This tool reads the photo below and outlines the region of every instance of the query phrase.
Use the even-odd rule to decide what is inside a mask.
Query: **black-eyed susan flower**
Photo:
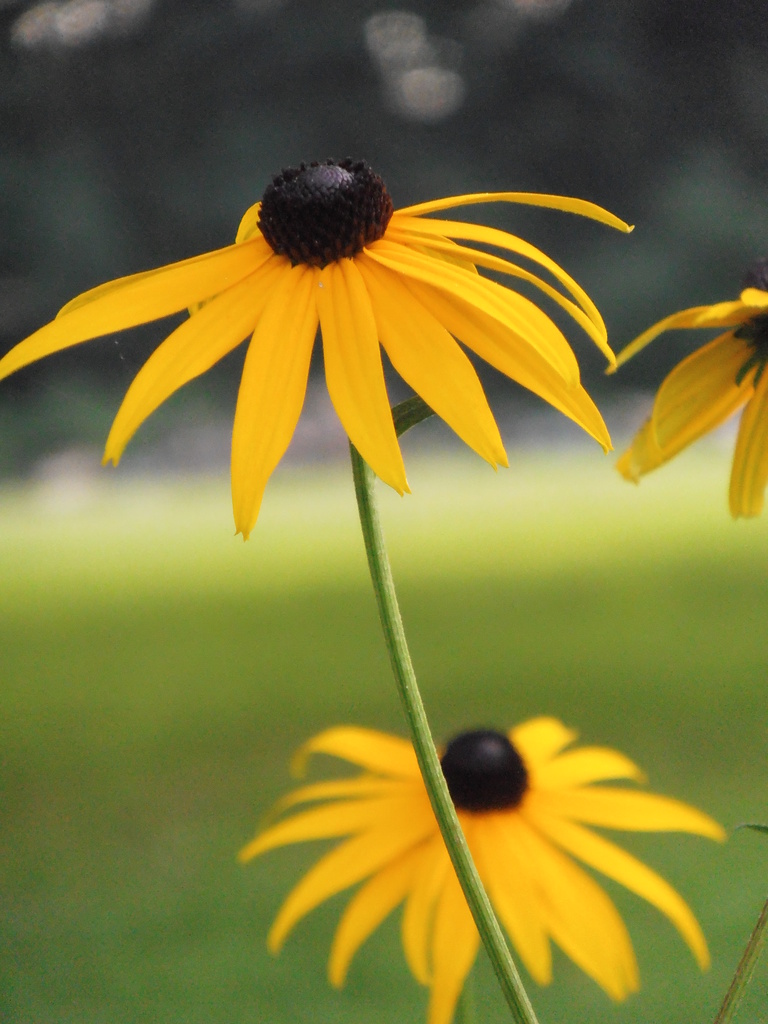
[[[600,783],[618,779],[643,780],[643,774],[625,755],[599,746],[567,749],[577,735],[555,718],[539,717],[516,726],[507,735],[486,729],[462,734],[447,744],[440,763],[480,876],[501,920],[533,979],[546,985],[552,978],[551,940],[617,1001],[638,988],[638,970],[629,935],[611,899],[574,858],[614,879],[659,909],[675,926],[703,969],[710,963],[705,938],[691,910],[673,888],[649,867],[584,825],[639,831],[682,831],[723,840],[723,829],[706,814],[673,799]],[[309,754],[332,754],[364,769],[361,775],[307,785],[287,795],[275,810],[290,814],[265,829],[239,855],[243,861],[285,845],[309,840],[348,837],[305,874],[283,904],[268,936],[269,949],[277,952],[298,920],[331,896],[357,883],[363,883],[346,907],[335,934],[329,960],[330,982],[343,985],[353,954],[389,913],[402,903],[402,941],[407,961],[417,980],[430,987],[429,1024],[449,1024],[458,997],[477,952],[479,938],[436,825],[411,744],[397,737],[357,727],[336,727],[311,739],[299,751],[294,766],[301,773]]]
[[[159,346],[134,379],[117,414],[106,443],[104,461],[117,464],[127,443],[144,420],[177,389],[201,374],[250,336],[234,418],[231,469],[234,512],[237,530],[247,536],[256,521],[266,483],[287,448],[302,410],[315,334],[321,327],[326,380],[333,404],[351,441],[378,476],[402,494],[409,489],[386,392],[380,344],[401,376],[458,435],[492,465],[507,464],[504,447],[475,370],[457,341],[576,421],[606,449],[611,445],[602,417],[582,387],[574,354],[556,324],[529,299],[478,274],[478,266],[533,284],[568,312],[612,361],[601,315],[584,291],[544,253],[509,233],[484,226],[426,217],[447,208],[492,201],[526,203],[581,214],[627,231],[626,224],[593,204],[575,199],[524,193],[481,193],[428,202],[396,211],[382,180],[362,161],[314,163],[282,171],[242,219],[234,246],[104,284],[73,299],[53,320],[10,351],[0,362],[0,379],[42,357],[84,341],[189,309],[192,314]],[[464,245],[464,240],[493,246],[545,269],[567,294],[515,263]]]
[[[651,414],[616,467],[625,478],[636,483],[642,475],[662,465],[699,438],[719,426],[743,407],[732,465],[729,493],[730,511],[734,517],[759,515],[763,508],[765,487],[768,480],[768,374],[764,373],[768,356],[768,259],[757,262],[746,275],[739,299],[682,310],[656,323],[626,347],[618,357],[619,366],[664,331],[685,328],[729,328],[680,362],[660,385]]]

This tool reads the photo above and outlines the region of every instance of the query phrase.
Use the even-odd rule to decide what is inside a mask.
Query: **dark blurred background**
[[[109,279],[224,245],[232,240],[240,217],[281,167],[329,156],[365,157],[384,178],[397,205],[450,194],[499,189],[550,191],[593,199],[638,226],[630,238],[577,218],[522,208],[473,208],[467,214],[527,236],[558,260],[590,291],[604,313],[615,349],[651,322],[680,307],[734,297],[749,262],[768,252],[768,207],[763,200],[768,173],[768,40],[762,30],[764,5],[746,0],[726,3],[661,0],[447,0],[394,4],[381,0],[50,0],[0,0],[0,118],[2,122],[0,244],[0,344],[4,350],[51,317],[73,294]],[[30,369],[2,384],[0,473],[14,473],[58,446],[102,439],[122,393],[167,324],[94,343]],[[692,340],[678,335],[655,346],[609,381],[590,343],[571,328],[588,386],[600,402],[653,386]],[[160,414],[165,424],[231,412],[243,349]],[[485,375],[495,402],[509,400],[510,388]]]

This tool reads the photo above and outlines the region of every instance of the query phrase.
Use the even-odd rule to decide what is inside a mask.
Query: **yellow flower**
[[[731,472],[729,500],[731,515],[749,517],[761,514],[768,475],[768,374],[763,373],[768,359],[768,259],[756,263],[747,275],[739,299],[690,308],[668,316],[645,331],[619,354],[617,365],[621,365],[662,332],[682,328],[729,328],[679,363],[660,385],[651,415],[617,463],[617,469],[626,479],[637,482],[640,476],[660,466],[743,407]]]
[[[724,832],[712,818],[678,801],[625,788],[591,784],[621,778],[641,781],[642,773],[627,757],[613,750],[593,746],[564,750],[577,736],[555,718],[539,717],[516,726],[507,736],[487,729],[464,733],[447,744],[441,764],[476,866],[505,928],[534,980],[546,985],[552,977],[550,938],[617,1001],[638,988],[638,972],[630,939],[612,900],[573,860],[572,856],[620,883],[658,908],[677,928],[703,969],[710,963],[705,939],[691,910],[669,884],[637,859],[582,825],[586,824],[640,831],[683,831],[723,840]],[[402,940],[407,961],[417,980],[431,988],[428,1024],[449,1024],[457,998],[476,955],[479,938],[437,828],[411,744],[397,737],[356,727],[336,727],[322,733],[302,746],[294,765],[301,772],[309,754],[324,753],[344,759],[364,769],[358,776],[308,785],[289,794],[276,807],[278,813],[313,802],[263,831],[239,855],[243,861],[289,843],[343,836],[350,837],[323,857],[292,891],[281,908],[267,939],[271,950],[277,952],[298,920],[326,899],[356,883],[364,883],[348,904],[334,937],[329,964],[330,983],[341,986],[355,951],[397,905],[403,903]]]
[[[110,282],[76,297],[51,321],[0,359],[0,379],[37,359],[84,341],[189,309],[192,314],[154,351],[129,388],[107,440],[103,461],[117,463],[138,426],[172,393],[207,370],[250,335],[234,419],[231,473],[236,529],[247,537],[256,520],[266,483],[287,448],[301,412],[317,325],[322,329],[325,375],[332,402],[351,441],[381,479],[403,494],[408,486],[385,387],[380,343],[399,374],[458,435],[492,465],[508,464],[503,444],[476,373],[455,338],[497,369],[521,383],[578,423],[608,450],[611,441],[601,416],[581,386],[575,357],[557,326],[527,298],[477,274],[478,265],[533,284],[567,311],[612,361],[602,318],[588,296],[558,265],[532,245],[508,233],[475,224],[425,218],[426,214],[464,205],[500,200],[549,207],[584,215],[626,231],[629,226],[593,204],[575,199],[524,193],[481,193],[428,202],[396,211],[381,179],[364,163],[346,160],[283,170],[242,218],[234,245],[158,269]],[[497,247],[541,266],[569,293],[569,298],[536,275],[504,259],[455,242],[455,238]]]

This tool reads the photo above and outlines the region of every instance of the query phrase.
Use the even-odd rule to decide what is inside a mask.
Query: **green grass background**
[[[310,1021],[390,1024],[424,1021],[425,992],[408,976],[398,944],[397,914],[363,947],[342,993],[327,987],[324,962],[344,896],[302,921],[277,959],[265,952],[265,933],[284,895],[323,847],[297,848],[240,867],[234,858],[272,802],[290,787],[288,756],[307,736],[337,722],[404,732],[367,578],[349,476],[345,468],[282,470],[270,486],[259,524],[247,545],[233,537],[227,480],[152,483],[114,474],[79,492],[40,483],[0,492],[0,1019],[7,1024],[215,1024]],[[410,443],[411,498],[380,490],[409,638],[435,733],[440,740],[467,726],[508,725],[534,714],[555,714],[580,731],[584,741],[619,747],[647,769],[653,789],[699,804],[730,828],[743,820],[768,820],[766,701],[768,519],[733,523],[726,510],[728,455],[714,445],[686,456],[632,489],[592,449],[515,458],[512,471],[496,474],[469,457],[420,458]],[[761,835],[740,831],[724,846],[688,836],[619,836],[672,881],[693,906],[710,940],[714,968],[703,976],[668,922],[636,898],[609,884],[635,940],[644,987],[618,1007],[561,956],[551,988],[531,990],[542,1022],[689,1022],[711,1020],[768,887],[768,844]],[[507,1019],[485,963],[476,970],[481,1020]],[[766,966],[760,967],[740,1021],[766,1021]]]

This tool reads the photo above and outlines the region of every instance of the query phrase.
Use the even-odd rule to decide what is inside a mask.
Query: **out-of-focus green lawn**
[[[277,960],[265,952],[264,936],[281,900],[321,847],[274,853],[243,868],[234,857],[273,800],[289,787],[288,756],[310,734],[339,721],[404,731],[366,574],[348,473],[342,468],[283,472],[270,486],[259,525],[247,545],[233,537],[227,481],[151,484],[114,476],[81,494],[43,485],[0,493],[0,787],[0,1019],[6,1024],[230,1024],[324,1021],[385,1024],[424,1020],[425,994],[408,975],[398,944],[397,915],[359,953],[344,992],[331,991],[324,978],[328,946],[344,897],[302,921]],[[726,513],[727,454],[706,447],[632,489],[593,451],[516,459],[511,471],[496,474],[469,458],[410,462],[411,498],[381,494],[412,649],[437,737],[474,725],[507,726],[531,714],[555,714],[580,730],[584,741],[617,746],[645,766],[654,789],[694,802],[731,827],[744,820],[768,819],[766,702],[768,519],[733,523]],[[768,887],[768,843],[755,833],[739,832],[725,847],[693,837],[618,837],[670,879],[693,905],[712,944],[713,969],[703,976],[665,918],[610,884],[637,944],[643,991],[618,1008],[561,956],[550,989],[531,991],[543,1024],[709,1021]],[[478,972],[483,1020],[506,1019],[484,963]],[[756,1008],[765,1000],[764,967],[751,994]]]

